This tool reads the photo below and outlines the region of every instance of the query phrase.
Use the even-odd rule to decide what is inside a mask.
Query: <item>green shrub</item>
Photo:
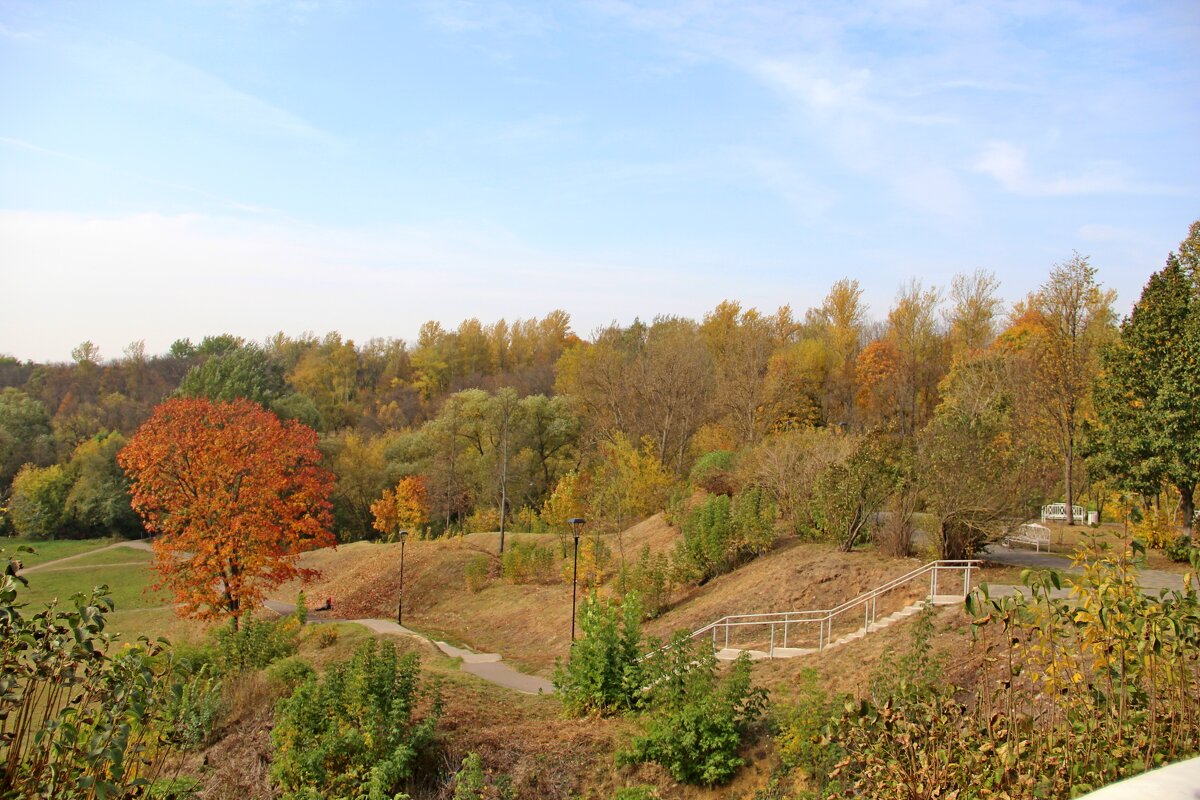
[[[339,632],[337,628],[332,625],[324,624],[317,627],[314,635],[318,649],[324,649],[336,644],[339,638]]]
[[[487,786],[482,760],[477,753],[471,752],[463,759],[460,770],[456,774],[454,778],[455,789],[454,800],[484,800]]]
[[[490,566],[490,558],[484,554],[472,558],[465,567],[465,580],[468,590],[475,594],[481,591],[488,585]]]
[[[189,750],[199,748],[212,742],[216,724],[224,711],[221,681],[212,665],[204,664],[194,671],[189,670],[172,688],[172,694],[166,708],[166,723],[172,733],[173,739],[181,749]]]
[[[801,672],[789,702],[777,704],[773,711],[775,719],[776,743],[783,767],[787,770],[799,769],[812,780],[822,779],[834,769],[839,756],[838,748],[823,741],[823,736],[828,725],[840,717],[848,697],[844,696],[831,697],[822,686],[818,673],[810,668]]]
[[[653,618],[659,616],[669,605],[672,590],[669,560],[665,554],[652,555],[648,545],[644,545],[636,563],[626,571],[624,583],[627,592],[635,592],[643,603],[643,614],[645,618]]]
[[[37,614],[27,615],[18,595],[29,582],[16,574],[18,565],[0,552],[0,797],[127,798],[140,791],[137,781],[154,781],[175,744],[166,713],[177,671],[168,649],[144,641],[110,654],[111,637],[105,631],[112,602],[104,586],[89,594],[75,594],[68,605],[51,604]]]
[[[369,639],[345,662],[332,666],[321,680],[308,680],[278,704],[272,738],[275,753],[270,773],[282,788],[284,800],[334,797],[391,798],[399,795],[415,772],[418,762],[432,744],[442,704],[435,691],[429,712],[422,718],[415,711],[431,694],[420,685],[418,659],[414,652],[400,658],[395,646]]]
[[[532,542],[518,542],[514,541],[501,556],[501,576],[513,584],[550,583],[557,581],[554,568],[554,555],[552,547],[544,547]]]
[[[655,787],[646,785],[639,785],[641,786],[624,787],[617,790],[614,794],[612,800],[658,800],[659,796]]]
[[[1165,549],[1165,554],[1171,561],[1179,563],[1184,563],[1188,562],[1191,554],[1192,540],[1189,535],[1184,534],[1175,538]]]
[[[197,800],[204,784],[197,778],[190,776],[179,776],[174,778],[159,779],[152,784],[148,791],[148,797],[152,800]]]
[[[263,620],[251,617],[243,618],[239,626],[236,621],[216,630],[214,635],[220,668],[227,673],[263,669],[275,661],[292,655],[296,652],[300,623],[293,615],[275,620]]]
[[[269,683],[284,696],[289,695],[300,685],[316,676],[316,672],[309,663],[298,657],[290,657],[269,666],[266,675]]]
[[[766,706],[766,691],[752,687],[749,656],[743,652],[723,679],[718,679],[715,658],[709,645],[678,636],[671,646],[655,659],[649,674],[650,700],[653,710],[645,734],[634,739],[629,750],[618,755],[621,763],[655,762],[666,768],[678,782],[711,786],[727,783],[745,762],[738,753],[750,728],[762,715]]]
[[[583,601],[579,610],[580,639],[573,643],[567,664],[557,664],[553,680],[567,712],[579,716],[591,713],[609,714],[634,707],[645,681],[638,659],[641,654],[641,606],[636,594],[627,594],[621,604],[603,601],[592,591]]]
[[[673,569],[679,580],[695,580],[703,583],[718,575],[728,572],[767,549],[773,542],[777,510],[764,491],[753,486],[731,498],[724,495],[710,495],[687,515],[682,526],[683,540],[677,545],[673,560]]]
[[[735,452],[726,450],[711,451],[697,459],[690,473],[689,477],[692,484],[712,494],[732,495],[735,490],[733,476]]]

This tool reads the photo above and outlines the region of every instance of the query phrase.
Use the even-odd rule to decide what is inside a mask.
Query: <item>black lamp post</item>
[[[402,529],[399,533],[401,544],[400,579],[400,589],[397,618],[397,623],[402,625],[403,596],[404,586],[404,565],[405,543],[408,532]]]
[[[572,643],[575,639],[576,615],[576,592],[578,557],[578,546],[580,534],[580,528],[587,522],[582,518],[572,518],[567,520],[572,528],[574,543],[574,558],[572,592],[572,618],[571,637]]]

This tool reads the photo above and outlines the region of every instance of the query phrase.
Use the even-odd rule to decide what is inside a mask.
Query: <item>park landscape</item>
[[[67,364],[0,359],[0,447],[5,573],[0,593],[0,797],[226,798],[1067,798],[1200,754],[1200,550],[1193,535],[1200,446],[1200,221],[1194,223],[1124,316],[1086,255],[1067,255],[1015,304],[1001,302],[997,277],[980,269],[939,288],[907,281],[883,318],[870,317],[857,280],[836,280],[819,306],[766,312],[726,300],[697,320],[668,315],[578,334],[563,310],[535,319],[423,326],[416,342],[277,335],[259,343],[221,333],[150,356],[138,342],[111,360],[84,341]]]

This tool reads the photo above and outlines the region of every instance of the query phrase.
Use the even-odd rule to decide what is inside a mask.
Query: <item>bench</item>
[[[1044,526],[1036,523],[1028,523],[1020,526],[1013,532],[1008,535],[1005,540],[1006,544],[1027,544],[1035,546],[1036,551],[1040,553],[1040,547],[1044,545],[1049,547],[1050,541],[1050,529]]]
[[[1041,512],[1041,518],[1042,522],[1049,521],[1067,521],[1067,512],[1065,503],[1054,503],[1042,507]],[[1076,523],[1083,524],[1086,522],[1086,512],[1083,506],[1072,505],[1072,515]]]

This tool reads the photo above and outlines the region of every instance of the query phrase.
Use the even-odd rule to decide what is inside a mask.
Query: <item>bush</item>
[[[655,787],[646,785],[639,785],[641,786],[624,787],[617,790],[614,794],[612,800],[658,800],[659,796]]]
[[[324,649],[336,644],[339,638],[339,632],[337,628],[332,625],[318,625],[315,632],[315,641],[319,649]]]
[[[1165,549],[1165,554],[1171,561],[1179,563],[1185,563],[1189,561],[1192,544],[1192,540],[1189,535],[1184,534],[1175,538]]]
[[[200,791],[204,788],[202,783],[199,779],[189,776],[181,776],[172,778],[156,780],[148,789],[148,797],[152,800],[196,800],[199,796]]]
[[[830,697],[822,686],[817,672],[809,667],[800,674],[791,702],[778,704],[775,708],[776,743],[783,767],[788,770],[798,769],[811,779],[823,778],[835,767],[839,752],[836,747],[822,742],[826,727],[841,716],[842,710],[849,697]]]
[[[735,489],[733,475],[735,452],[727,450],[719,450],[710,452],[700,457],[695,463],[689,475],[691,483],[711,494],[733,495]]]
[[[271,665],[267,670],[267,679],[271,686],[285,696],[292,694],[297,687],[316,676],[316,672],[309,663],[297,657],[291,657]]]
[[[485,555],[480,555],[472,558],[465,567],[465,580],[468,590],[476,594],[486,588],[489,580],[490,558]]]
[[[669,560],[664,554],[651,555],[649,546],[644,544],[637,562],[627,571],[626,580],[627,591],[635,592],[643,603],[643,614],[645,618],[653,618],[659,616],[668,606],[672,590]]]
[[[482,533],[498,531],[500,526],[500,515],[498,509],[487,507],[478,507],[462,521],[464,533]]]
[[[223,684],[212,665],[204,664],[194,671],[188,670],[172,688],[172,694],[165,711],[166,724],[178,746],[185,750],[195,749],[211,743],[216,725],[225,708],[222,693]]]
[[[53,603],[35,615],[27,616],[18,595],[29,582],[17,575],[18,563],[0,554],[0,766],[0,797],[128,798],[141,791],[135,782],[154,780],[174,745],[167,710],[177,672],[169,652],[160,645],[143,642],[110,654],[111,637],[104,630],[113,604],[104,586],[89,594],[75,594],[68,605]]]
[[[620,604],[599,600],[593,590],[584,600],[579,609],[580,639],[573,643],[567,664],[557,664],[553,680],[567,712],[579,716],[591,713],[610,714],[633,708],[645,681],[638,659],[641,654],[641,606],[636,594],[628,594]]]
[[[400,658],[395,646],[371,639],[364,642],[349,661],[332,666],[321,681],[308,680],[278,704],[272,739],[275,754],[270,772],[282,789],[285,800],[333,797],[391,798],[399,795],[414,776],[420,758],[432,744],[442,703],[434,692],[428,713],[421,718],[415,710],[431,697],[419,682],[419,660],[414,652]]]
[[[654,709],[645,734],[634,739],[629,750],[618,755],[621,763],[655,762],[666,768],[678,782],[711,786],[727,783],[745,762],[738,754],[749,728],[764,714],[767,698],[765,690],[754,688],[751,682],[749,656],[743,652],[723,679],[718,679],[715,658],[707,643],[696,644],[689,639],[677,638],[649,671],[650,701]]]
[[[226,673],[263,669],[275,661],[296,654],[300,622],[293,615],[275,620],[262,620],[251,617],[242,618],[240,625],[235,621],[217,630],[214,636],[218,654],[217,658],[222,671]]]
[[[481,759],[478,753],[471,752],[464,758],[460,769],[456,774],[454,780],[455,787],[454,800],[485,800],[486,780]]]
[[[521,542],[513,541],[501,557],[501,575],[512,584],[552,583],[557,581],[554,570],[554,555],[552,547],[544,547],[532,542]]]
[[[711,495],[687,515],[682,528],[684,538],[677,546],[673,561],[674,571],[679,579],[705,582],[716,576],[730,571],[754,556],[759,555],[773,543],[777,510],[765,492],[757,487],[745,490],[732,498],[722,495]]]

